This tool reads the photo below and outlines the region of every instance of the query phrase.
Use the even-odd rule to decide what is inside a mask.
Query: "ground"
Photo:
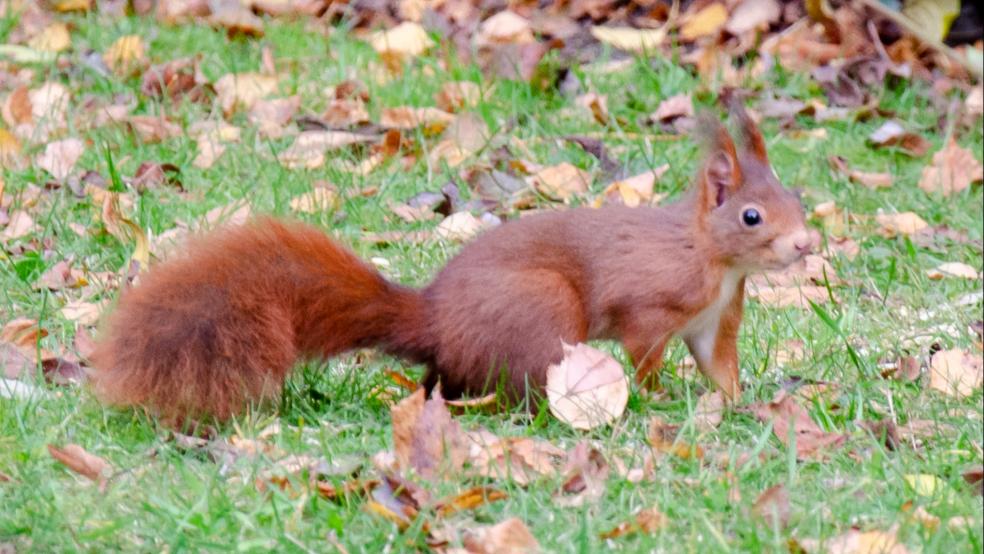
[[[694,405],[708,384],[686,368],[683,345],[669,348],[662,395],[651,396],[633,387],[625,415],[612,425],[581,433],[550,417],[471,413],[455,416],[465,428],[481,425],[500,435],[535,436],[567,449],[584,438],[633,465],[641,464],[649,421],[654,415],[683,426],[681,435],[726,464],[664,456],[649,479],[636,483],[613,475],[600,501],[576,508],[559,507],[554,500],[560,477],[525,486],[492,482],[508,496],[460,517],[491,524],[515,515],[524,521],[545,551],[782,551],[794,540],[832,538],[852,528],[895,531],[912,551],[969,552],[984,549],[981,500],[961,475],[982,463],[981,387],[965,398],[946,395],[919,382],[881,378],[882,364],[910,355],[927,364],[932,343],[980,355],[980,336],[967,329],[982,317],[980,299],[960,305],[956,300],[980,290],[981,279],[929,279],[926,272],[945,262],[963,262],[981,271],[982,191],[977,184],[948,198],[917,187],[923,167],[948,138],[936,128],[941,111],[927,82],[907,81],[881,89],[883,107],[931,141],[931,153],[914,159],[894,148],[872,149],[866,138],[883,120],[818,122],[800,115],[794,127],[826,133],[794,132],[767,118],[762,124],[776,172],[786,185],[803,189],[806,212],[831,199],[851,217],[846,234],[861,246],[857,257],[829,256],[843,284],[830,289],[836,301],[808,309],[771,307],[749,300],[739,343],[745,404],[768,400],[794,376],[835,384],[803,405],[824,430],[849,433],[848,442],[820,459],[799,461],[754,414],[732,410],[714,430],[699,433],[694,426]],[[253,478],[273,463],[267,455],[241,459],[232,471],[199,452],[182,450],[155,421],[138,411],[105,408],[84,387],[51,385],[27,399],[0,398],[0,471],[11,479],[0,483],[0,541],[20,551],[329,551],[331,533],[349,552],[409,551],[425,548],[420,519],[406,531],[364,510],[361,496],[331,502],[309,491],[258,491]],[[422,55],[388,83],[376,83],[366,69],[378,57],[367,44],[340,30],[327,35],[302,23],[271,22],[261,40],[228,39],[224,31],[197,24],[165,26],[148,19],[71,16],[74,52],[104,52],[119,36],[143,36],[153,63],[199,54],[204,75],[213,82],[227,73],[258,70],[265,45],[271,48],[282,78],[280,92],[302,96],[300,114],[317,115],[324,88],[356,76],[367,82],[373,121],[383,107],[431,105],[443,82],[475,81],[487,94],[475,110],[493,131],[520,139],[538,164],[551,165],[566,161],[599,176],[600,162],[563,136],[598,137],[627,176],[669,163],[655,190],[675,197],[689,183],[699,156],[692,140],[638,124],[668,96],[699,91],[700,80],[670,59],[633,59],[614,72],[599,71],[615,52],[605,49],[597,63],[572,68],[588,89],[606,97],[612,122],[601,126],[559,91],[483,76],[479,69]],[[456,170],[418,155],[407,168],[395,157],[364,176],[349,172],[340,160],[359,160],[357,150],[337,150],[317,169],[287,169],[275,158],[292,140],[261,138],[242,112],[229,119],[244,131],[209,169],[195,168],[196,142],[184,135],[149,145],[119,125],[77,132],[89,142],[77,166],[110,176],[109,159],[120,175],[133,175],[144,160],[177,165],[184,191],[161,185],[138,194],[127,216],[153,235],[202,218],[209,210],[245,199],[254,211],[299,217],[322,227],[366,257],[385,259],[384,274],[405,284],[423,285],[460,245],[444,241],[372,243],[362,233],[434,229],[437,220],[406,224],[389,206],[454,181],[467,199],[471,194]],[[278,420],[284,430],[267,441],[284,452],[310,454],[335,463],[364,462],[392,445],[389,406],[377,390],[391,385],[388,368],[418,378],[422,369],[378,354],[299,365],[278,406],[260,408],[219,430],[220,436],[251,436]],[[37,319],[48,334],[41,345],[54,351],[71,348],[78,326],[57,311],[72,292],[37,290],[35,281],[52,263],[70,258],[89,271],[120,271],[133,247],[102,231],[99,210],[64,186],[43,193],[32,238],[50,241],[45,255],[8,251],[0,265],[0,315]],[[39,70],[34,85],[49,79],[70,85],[75,111],[87,95],[103,99],[129,93],[139,100],[133,113],[160,114],[163,105],[138,93],[140,77],[105,76],[80,64]],[[961,236],[933,250],[906,236],[880,236],[873,215],[908,211]],[[45,446],[74,443],[112,463],[115,473],[104,491],[53,460]],[[927,437],[906,439],[894,451],[862,424],[887,418],[898,424],[927,419],[946,425]],[[769,526],[750,513],[760,492],[778,483],[790,492],[789,526]],[[807,76],[777,70],[758,82],[760,89],[800,99],[824,97]],[[654,505],[669,518],[661,531],[605,540],[598,535]],[[331,183],[345,197],[338,208],[298,214],[289,203],[319,181]],[[874,190],[850,182],[830,170],[830,155],[844,156],[854,168],[893,174],[892,188]],[[35,164],[4,172],[6,194],[16,198],[29,184],[42,185],[52,179]],[[181,125],[222,118],[218,108],[189,103],[165,111]],[[983,139],[979,118],[957,141],[979,158]],[[903,509],[908,501],[943,520],[935,530],[914,519]],[[465,487],[454,481],[434,486],[435,495],[451,494]],[[713,108],[713,95],[696,93],[697,107]],[[800,340],[803,354],[790,360],[781,355]],[[378,187],[374,195],[345,196],[344,192]],[[594,181],[589,196],[597,196],[607,183]],[[623,361],[618,345],[599,343]],[[411,139],[433,147],[434,141],[411,133]],[[115,297],[112,289],[92,300]]]

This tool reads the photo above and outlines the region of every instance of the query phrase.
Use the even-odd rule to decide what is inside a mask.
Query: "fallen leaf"
[[[482,230],[483,226],[482,222],[469,212],[457,212],[447,217],[439,223],[435,229],[435,235],[445,240],[464,242],[474,237]]]
[[[467,81],[445,82],[435,96],[435,102],[438,108],[447,112],[457,112],[464,109],[475,107],[481,99],[481,90],[478,84]]]
[[[747,281],[747,288],[749,296],[766,305],[777,307],[796,307],[808,310],[811,301],[815,303],[826,303],[831,299],[826,285],[836,286],[840,281],[835,270],[828,261],[819,256],[810,254],[804,257],[782,270],[768,272],[751,276]]]
[[[421,24],[406,21],[388,30],[373,33],[369,38],[369,43],[376,52],[382,55],[405,59],[419,56],[435,45]]]
[[[64,22],[54,22],[46,27],[28,42],[28,46],[37,50],[49,52],[61,52],[71,47],[71,38],[68,27]]]
[[[389,129],[399,129],[406,130],[424,127],[426,131],[436,134],[445,129],[455,119],[454,115],[432,107],[425,107],[421,108],[405,106],[404,107],[388,108],[382,110],[379,123],[381,127]]]
[[[933,531],[938,529],[941,522],[940,518],[931,514],[922,506],[915,506],[913,509],[913,503],[911,500],[904,503],[901,509],[903,513],[912,520],[920,524],[928,530]]]
[[[606,96],[591,92],[576,97],[574,104],[586,110],[591,114],[595,121],[601,125],[607,125],[609,121],[609,115]]]
[[[278,84],[278,77],[254,72],[245,73],[232,73],[222,76],[214,85],[218,99],[225,114],[229,115],[238,108],[249,110],[260,100],[276,91]]]
[[[314,169],[323,166],[326,160],[325,152],[355,144],[371,142],[376,138],[372,136],[339,131],[306,131],[299,134],[288,148],[278,154],[278,159],[285,167]]]
[[[26,376],[32,375],[36,370],[38,365],[34,357],[25,352],[26,349],[15,344],[5,341],[0,341],[0,367],[3,367],[4,373],[4,377],[8,379],[20,379]]]
[[[60,309],[60,313],[68,320],[86,326],[95,325],[98,321],[103,309],[102,305],[82,300],[75,300],[67,303]]]
[[[523,521],[517,518],[513,517],[494,525],[471,528],[466,531],[463,540],[465,550],[470,554],[528,554],[540,551],[540,545]]]
[[[945,197],[963,191],[973,183],[984,181],[984,167],[977,159],[972,152],[959,146],[952,137],[945,147],[935,153],[929,166],[923,168],[919,186],[923,190],[928,193],[939,192]]]
[[[262,19],[250,11],[246,5],[235,2],[220,2],[215,4],[212,12],[207,19],[211,25],[225,29],[228,37],[233,38],[240,36],[255,38],[264,37],[264,24]],[[273,0],[265,0],[269,2]]]
[[[78,288],[84,286],[88,283],[80,270],[75,270],[68,261],[63,260],[56,263],[50,267],[40,276],[35,284],[35,288],[51,290],[60,290],[68,288]]]
[[[344,128],[369,122],[369,113],[364,101],[357,98],[344,98],[342,99],[335,99],[330,102],[326,110],[322,115],[322,118],[329,127],[336,128]]]
[[[984,360],[981,355],[967,352],[961,349],[940,350],[933,355],[930,364],[930,379],[929,386],[948,395],[960,397],[968,397],[981,387],[984,380]]]
[[[422,402],[425,392],[422,388],[392,408],[394,448],[400,467],[413,469],[424,478],[430,479],[460,470],[468,455],[468,446],[466,438],[457,422],[452,420],[438,388],[431,392],[431,399]]]
[[[32,217],[25,211],[17,211],[10,214],[9,222],[0,234],[0,236],[5,242],[10,241],[27,236],[37,231],[38,229]]]
[[[549,198],[567,202],[576,195],[587,193],[590,180],[589,173],[567,162],[543,168],[525,179],[535,189]]]
[[[694,414],[695,425],[699,432],[711,432],[722,422],[725,402],[723,394],[720,390],[712,392],[708,392],[704,394],[698,399]]]
[[[50,455],[74,472],[98,483],[103,487],[112,469],[111,465],[104,459],[88,452],[82,447],[76,444],[68,444],[61,448],[50,444],[47,447]]]
[[[107,67],[115,73],[120,74],[127,74],[134,70],[144,60],[146,47],[139,35],[127,35],[119,38],[109,47],[103,55],[103,61]]]
[[[935,475],[929,474],[907,474],[902,477],[917,496],[929,497],[933,497],[943,490],[945,486],[942,480]]]
[[[47,144],[43,153],[39,155],[36,161],[37,166],[47,171],[58,181],[63,181],[70,175],[76,163],[85,151],[85,145],[81,140],[74,138],[69,138]]]
[[[784,391],[780,391],[770,403],[752,405],[751,410],[762,423],[772,422],[774,435],[787,447],[792,447],[794,442],[798,459],[825,459],[828,450],[842,444],[847,439],[845,435],[823,431],[810,417],[809,413]]]
[[[927,228],[928,226],[927,222],[913,212],[904,212],[895,214],[880,214],[876,215],[876,221],[881,227],[882,234],[888,238],[898,235],[913,235]]]
[[[874,530],[864,531],[852,529],[836,537],[824,541],[808,540],[801,540],[800,545],[808,552],[823,552],[829,554],[909,554],[909,550],[898,540],[894,528],[887,531]]]
[[[782,14],[781,5],[775,0],[746,0],[735,5],[725,27],[726,32],[738,36],[753,30],[768,29],[769,25],[778,21]]]
[[[279,138],[285,134],[285,128],[294,116],[300,106],[300,96],[296,95],[290,97],[256,101],[249,111],[249,121],[257,125],[260,135],[270,138]]]
[[[305,213],[325,213],[330,212],[338,208],[339,204],[339,199],[335,190],[325,187],[319,187],[291,199],[290,206],[293,211]]]
[[[498,11],[482,23],[475,38],[476,44],[481,45],[510,43],[521,44],[534,42],[534,38],[529,20],[507,9]]]
[[[593,26],[590,31],[592,36],[602,43],[617,49],[640,54],[654,51],[662,45],[667,36],[667,30],[665,26],[657,29],[639,29],[630,27],[608,26]]]
[[[631,521],[624,522],[609,531],[600,534],[600,539],[607,540],[637,533],[654,534],[668,524],[669,520],[666,515],[659,511],[657,507],[653,507],[639,510]]]
[[[961,278],[963,279],[976,280],[981,277],[979,273],[973,266],[958,262],[946,262],[927,272],[929,279],[938,280],[947,277]]]
[[[691,445],[679,439],[680,426],[667,423],[659,417],[652,417],[649,422],[647,439],[653,448],[660,453],[670,454],[682,459],[701,459],[705,456],[703,449],[698,445]]]
[[[605,485],[610,471],[608,463],[600,452],[585,441],[581,441],[574,446],[568,454],[563,473],[564,479],[556,501],[558,505],[566,507],[578,507],[586,503],[597,502],[605,493]]]
[[[19,139],[13,134],[5,129],[0,129],[0,168],[17,170],[22,169],[25,164],[24,158],[22,154],[22,148]]]
[[[466,433],[469,443],[468,460],[473,474],[491,479],[510,480],[523,487],[542,477],[552,477],[558,473],[558,464],[567,455],[565,451],[544,440],[527,437],[500,437],[482,429]]]
[[[845,176],[852,182],[863,185],[869,188],[874,189],[891,187],[894,182],[890,173],[876,173],[860,171],[850,168],[847,162],[843,157],[837,156],[830,156],[828,160],[832,168],[837,172]]]
[[[124,121],[143,143],[149,144],[153,144],[165,141],[171,138],[182,136],[182,127],[163,116],[132,115],[124,118]]]
[[[889,120],[869,135],[868,139],[871,144],[877,147],[897,146],[899,150],[908,155],[914,157],[920,157],[927,153],[931,145],[929,141],[920,135],[915,133],[906,131],[899,121]]]
[[[726,7],[722,3],[714,2],[702,8],[701,10],[689,17],[680,29],[680,37],[686,41],[693,41],[700,38],[717,34],[728,20],[729,15]]]
[[[660,103],[655,112],[648,116],[647,120],[654,123],[663,124],[670,124],[676,119],[682,117],[694,117],[694,111],[692,99],[690,94],[680,94],[665,99]]]
[[[980,465],[963,471],[961,475],[966,483],[974,487],[975,494],[979,496],[984,495],[984,467]]]
[[[200,57],[186,57],[172,60],[165,63],[153,66],[146,70],[142,78],[140,91],[145,95],[154,98],[169,98],[173,101],[184,99],[194,102],[203,101],[211,96],[211,87],[199,67]]]
[[[142,162],[138,167],[130,184],[139,192],[160,187],[167,185],[182,189],[182,185],[178,177],[180,170],[178,166],[168,163],[146,162]]]
[[[669,168],[669,164],[664,164],[650,171],[610,183],[603,191],[601,199],[606,203],[613,204],[620,204],[630,207],[636,207],[640,205],[654,205],[666,195],[654,194],[655,183]]]
[[[558,363],[548,367],[546,388],[550,412],[559,419],[577,429],[590,429],[611,423],[623,414],[628,398],[628,383],[623,367],[611,356],[584,343],[573,345],[563,344],[564,358]]]
[[[790,513],[789,493],[783,484],[778,484],[767,489],[761,493],[752,506],[752,513],[766,522],[770,527],[777,528],[784,528],[788,525]]]

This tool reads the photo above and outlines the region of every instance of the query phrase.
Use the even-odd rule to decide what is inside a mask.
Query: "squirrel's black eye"
[[[749,208],[744,210],[742,214],[742,220],[744,224],[751,227],[759,224],[762,222],[762,218],[760,214],[755,208]]]

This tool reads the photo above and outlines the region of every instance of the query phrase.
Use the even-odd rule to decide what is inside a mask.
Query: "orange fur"
[[[739,150],[718,122],[708,122],[709,151],[692,193],[675,205],[659,208],[576,209],[521,218],[483,234],[454,257],[428,287],[415,291],[392,283],[313,227],[263,218],[247,226],[220,231],[189,246],[186,256],[154,267],[134,289],[126,292],[105,326],[94,361],[94,385],[98,396],[114,404],[147,406],[170,418],[232,415],[248,403],[275,395],[297,357],[326,357],[357,347],[375,346],[428,367],[423,383],[430,389],[439,382],[446,397],[484,393],[503,384],[513,400],[544,388],[547,366],[562,359],[562,344],[604,338],[621,340],[637,367],[639,382],[655,384],[665,344],[675,335],[684,338],[701,371],[732,398],[740,392],[736,340],[742,312],[744,276],[754,270],[784,266],[805,254],[809,243],[799,199],[781,187],[766,162],[763,139],[750,120],[738,114],[745,146]],[[762,224],[744,224],[743,213],[752,206],[763,214]]]

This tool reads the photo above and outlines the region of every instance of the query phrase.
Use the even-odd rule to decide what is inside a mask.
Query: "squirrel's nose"
[[[793,237],[793,244],[798,253],[803,254],[809,253],[812,249],[814,244],[814,237],[808,230],[804,229],[796,232]]]

